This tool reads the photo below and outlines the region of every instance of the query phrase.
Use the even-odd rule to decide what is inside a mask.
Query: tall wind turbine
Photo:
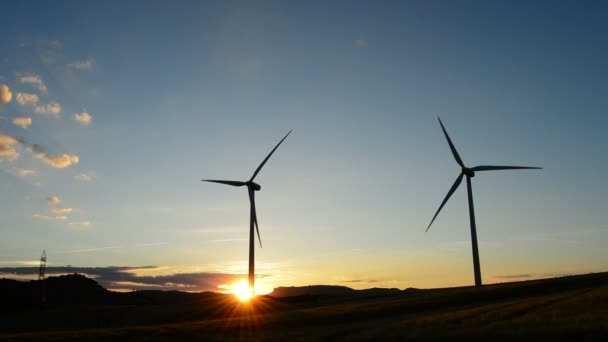
[[[449,199],[459,186],[461,183],[463,177],[466,176],[467,182],[467,188],[470,222],[472,247],[475,281],[475,286],[481,286],[482,284],[478,248],[476,230],[471,178],[475,176],[475,172],[480,171],[508,170],[513,169],[543,169],[539,167],[511,166],[491,166],[483,165],[470,168],[465,166],[449,136],[439,117],[438,119],[441,127],[449,145],[454,158],[461,168],[461,172],[448,192],[446,196],[433,217],[426,230],[428,231],[436,217]]]
[[[245,182],[241,181],[213,180],[203,179],[202,181],[218,183],[224,184],[237,187],[246,186],[248,190],[250,205],[250,223],[249,246],[249,273],[248,277],[250,289],[254,293],[255,272],[254,261],[254,225],[257,232],[260,248],[262,245],[258,225],[255,202],[255,191],[261,190],[261,186],[253,181],[268,160],[276,150],[292,131],[290,130],[279,142],[257,168],[250,179]]]

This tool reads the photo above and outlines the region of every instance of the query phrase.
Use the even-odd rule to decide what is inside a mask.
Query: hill
[[[262,296],[249,303],[240,303],[229,295],[186,296],[187,300],[181,303],[143,304],[68,305],[22,311],[2,316],[0,339],[13,340],[145,340],[164,341],[187,340],[233,341],[242,340],[306,341],[315,340],[392,340],[437,341],[452,338],[471,341],[549,340],[570,340],[603,341],[608,339],[608,273],[592,274],[540,280],[487,285],[480,288],[472,287],[398,291],[370,294],[353,290],[331,288],[330,292],[349,292],[341,295],[330,294],[304,295],[297,297],[284,297]]]

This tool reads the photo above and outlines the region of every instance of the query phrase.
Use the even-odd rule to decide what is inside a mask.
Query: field
[[[394,294],[373,294],[342,296],[306,296],[279,298],[263,296],[250,303],[239,303],[232,296],[218,295],[201,299],[195,303],[184,303],[172,305],[90,306],[76,305],[18,312],[2,317],[0,339],[22,341],[99,340],[160,341],[189,340],[228,341],[251,340],[302,341],[325,340],[388,340],[437,341],[453,338],[481,341],[544,340],[608,341],[608,273],[593,274],[532,281],[488,285],[481,288],[467,287],[424,290],[407,290]]]

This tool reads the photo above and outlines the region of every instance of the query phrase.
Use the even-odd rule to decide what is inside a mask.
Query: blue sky
[[[279,285],[338,284],[356,287],[420,287],[466,285],[473,281],[465,187],[454,195],[427,234],[424,230],[459,171],[436,119],[440,115],[466,164],[542,165],[543,171],[492,172],[478,175],[473,181],[483,279],[490,282],[605,270],[608,254],[604,247],[608,234],[605,199],[608,144],[605,139],[608,68],[607,7],[603,2],[446,1],[418,2],[152,2],[53,2],[10,1],[3,4],[0,49],[1,119],[0,206],[0,266],[7,268],[32,264],[46,248],[51,266],[124,267],[158,266],[137,271],[147,275],[210,273],[243,274],[247,269],[248,207],[246,190],[199,182],[203,178],[247,180],[264,157],[289,129],[294,130],[256,179],[263,186],[256,198],[264,248],[256,251],[259,271],[267,290]],[[48,202],[55,195],[61,203]]]

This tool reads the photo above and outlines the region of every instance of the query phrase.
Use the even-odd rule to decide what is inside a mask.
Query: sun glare
[[[253,295],[253,291],[252,290],[249,286],[246,280],[243,280],[236,283],[231,286],[231,290],[230,292],[236,296],[241,302],[245,302],[251,299]]]

